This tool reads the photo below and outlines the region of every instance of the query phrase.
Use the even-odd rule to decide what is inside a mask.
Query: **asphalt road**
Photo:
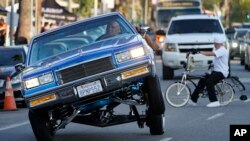
[[[207,108],[208,99],[206,98],[199,99],[199,104],[195,107],[187,105],[187,106],[180,108],[175,108],[166,103],[166,112],[165,116],[166,120],[166,130],[164,135],[156,136],[151,136],[147,127],[139,129],[136,122],[126,124],[103,128],[71,123],[64,129],[59,131],[56,136],[56,141],[78,141],[82,140],[101,141],[142,141],[140,140],[147,141],[229,141],[229,126],[233,124],[246,124],[250,125],[250,114],[249,110],[250,104],[249,100],[243,102],[239,100],[240,93],[237,91],[233,102],[226,106],[215,108]],[[0,110],[0,141],[35,141],[35,139],[27,117],[27,109],[19,109],[16,111],[8,111],[8,112]],[[232,75],[236,75],[240,77],[240,79],[245,85],[247,89],[246,93],[249,98],[250,88],[250,72],[244,71],[244,67],[239,65],[239,61],[231,61],[232,67]],[[174,81],[165,81],[161,80],[162,91],[165,92],[166,88]],[[157,57],[157,71],[159,75],[162,79],[161,70],[161,60]],[[178,70],[176,73],[176,80],[180,77],[182,70]],[[202,71],[192,72],[195,73],[205,73]],[[118,112],[122,113],[124,106]]]

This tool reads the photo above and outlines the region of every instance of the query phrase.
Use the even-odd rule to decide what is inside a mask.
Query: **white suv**
[[[227,44],[227,38],[220,20],[218,17],[205,15],[183,15],[181,16],[177,16],[172,18],[168,27],[168,29],[166,34],[165,45],[162,50],[163,74],[163,79],[172,79],[174,76],[174,70],[177,69],[183,68],[183,64],[186,60],[186,53],[192,51],[193,49],[197,49],[200,51],[212,51],[214,48],[213,39],[214,41],[215,36],[220,36]],[[212,62],[213,57],[209,57],[198,54],[194,56],[195,64],[197,68],[203,67],[207,67],[210,62]]]

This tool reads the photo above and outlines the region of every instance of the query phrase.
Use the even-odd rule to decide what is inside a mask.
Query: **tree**
[[[91,16],[91,9],[93,8],[94,2],[93,0],[75,0],[73,1],[79,4],[79,11],[76,12],[79,12],[74,14],[76,14],[83,18],[86,18]]]
[[[31,28],[32,24],[31,19],[31,6],[32,0],[19,0],[19,16],[18,27],[16,33],[16,38],[15,40],[19,39],[17,38],[20,37],[24,37],[29,41],[31,38]]]
[[[231,20],[237,22],[249,22],[249,21],[246,16],[250,13],[250,1],[246,0],[232,0],[232,8],[230,16]]]
[[[233,22],[249,22],[249,21],[246,17],[250,10],[250,1],[248,0],[203,0],[203,5],[206,9],[210,10],[214,10],[215,7],[217,7],[222,11],[222,15],[224,20],[224,24],[229,25]]]

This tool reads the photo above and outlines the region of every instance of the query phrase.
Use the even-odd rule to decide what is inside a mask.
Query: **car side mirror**
[[[20,63],[16,65],[15,64],[15,69],[17,73],[20,73],[25,67],[25,65],[21,63]]]
[[[143,39],[145,37],[146,33],[150,31],[150,27],[146,26],[142,26],[140,29],[142,35],[143,33]]]

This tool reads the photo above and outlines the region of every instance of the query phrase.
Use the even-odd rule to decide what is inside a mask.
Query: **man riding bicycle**
[[[220,104],[216,96],[215,91],[215,85],[220,81],[228,76],[229,72],[228,60],[229,58],[229,52],[223,45],[223,41],[222,39],[217,37],[217,38],[214,39],[214,44],[215,50],[213,51],[200,51],[200,54],[207,56],[214,56],[213,65],[214,67],[212,73],[203,77],[199,80],[198,84],[191,96],[191,99],[187,102],[191,105],[195,106],[199,97],[199,94],[204,88],[206,86],[210,102],[211,103],[207,104],[207,107],[216,107],[220,106]]]

